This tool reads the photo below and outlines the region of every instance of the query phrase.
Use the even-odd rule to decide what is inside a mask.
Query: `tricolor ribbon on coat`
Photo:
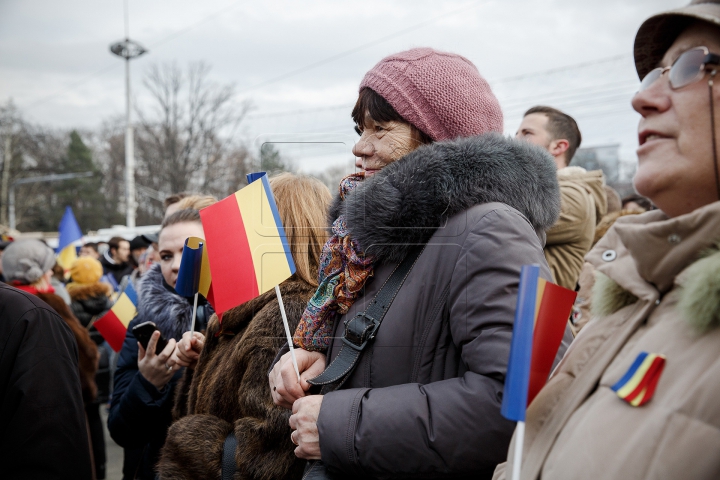
[[[660,354],[641,352],[637,357],[629,369],[620,380],[613,385],[611,389],[616,392],[619,397],[635,407],[641,406],[650,401],[653,396],[665,364],[665,356]]]

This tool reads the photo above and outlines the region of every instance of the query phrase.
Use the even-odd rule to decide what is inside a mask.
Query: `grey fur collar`
[[[171,291],[166,288],[159,264],[156,264],[142,276],[138,290],[138,316],[145,321],[153,321],[158,327],[165,338],[172,338],[179,339],[185,331],[189,330],[191,321],[192,307],[188,300]]]
[[[480,136],[435,143],[421,147],[388,166],[352,191],[342,203],[337,197],[330,213],[333,220],[344,212],[349,231],[366,253],[373,255],[380,261],[400,262],[412,245],[427,242],[434,232],[451,217],[477,204],[496,202],[504,203],[520,211],[536,230],[545,230],[554,224],[560,213],[560,198],[556,168],[550,155],[542,148],[497,134],[488,134]]]

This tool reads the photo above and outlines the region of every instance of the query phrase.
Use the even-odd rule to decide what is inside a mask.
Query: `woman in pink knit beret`
[[[558,184],[552,159],[540,148],[502,136],[503,118],[498,101],[474,65],[462,56],[422,47],[386,57],[364,76],[352,114],[360,138],[353,150],[360,171],[343,179],[330,213],[332,235],[322,251],[318,288],[303,314],[293,339],[301,378],[299,382],[289,352],[279,357],[268,378],[274,402],[293,411],[289,419],[296,456],[310,460],[306,478],[487,478],[506,453],[514,425],[499,415],[520,271],[524,264],[540,264],[543,277],[551,279],[543,254],[544,230],[554,223],[559,212]],[[558,356],[563,354],[571,337],[569,330]]]

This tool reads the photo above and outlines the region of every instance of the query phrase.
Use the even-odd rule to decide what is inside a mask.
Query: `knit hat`
[[[5,248],[2,257],[3,274],[8,282],[17,281],[27,284],[32,284],[40,280],[45,273],[52,269],[55,263],[55,256],[52,249],[38,240],[17,240]]]
[[[139,235],[141,236],[137,236],[130,241],[130,249],[131,251],[144,248],[148,248],[150,246],[150,242],[147,242],[144,237],[145,236]]]
[[[103,274],[103,268],[101,263],[97,260],[91,257],[83,256],[74,261],[70,269],[70,275],[72,282],[80,284],[93,284],[99,281]]]
[[[470,61],[460,55],[437,51],[431,48],[416,48],[385,57],[366,74],[360,85],[360,90],[367,87],[379,94],[408,122],[436,141],[503,131],[503,115],[498,101],[492,92],[489,85]]]
[[[636,69],[640,79],[644,78],[652,69],[656,68],[669,48],[686,27],[696,20],[701,20],[720,27],[720,0],[693,0],[689,5],[654,15],[645,21],[639,29],[635,39],[634,54]]]

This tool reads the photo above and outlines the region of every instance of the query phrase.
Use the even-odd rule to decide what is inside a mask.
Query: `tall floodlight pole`
[[[130,60],[138,57],[148,51],[140,45],[140,44],[129,39],[129,30],[128,1],[125,0],[124,4],[125,22],[125,40],[111,45],[110,50],[112,53],[125,59],[126,71],[126,123],[125,146],[125,188],[126,210],[126,226],[129,228],[135,228],[136,210],[136,197],[134,173],[134,153],[133,130],[131,115],[131,93],[130,70]]]

